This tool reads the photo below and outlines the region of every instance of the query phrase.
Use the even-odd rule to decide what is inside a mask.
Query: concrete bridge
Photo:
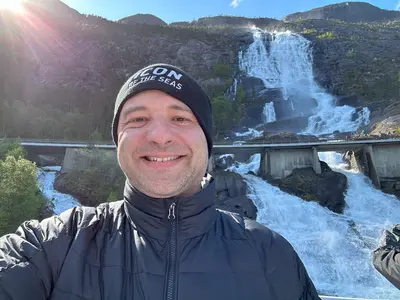
[[[254,154],[261,153],[260,172],[261,176],[275,179],[279,179],[290,175],[294,169],[312,167],[316,173],[321,174],[321,168],[318,155],[319,152],[337,151],[345,154],[350,163],[352,168],[360,171],[369,176],[376,187],[380,189],[380,178],[393,178],[400,177],[400,139],[383,139],[381,140],[359,140],[349,141],[337,140],[318,142],[296,143],[253,144],[231,145],[226,145],[216,144],[213,148],[213,154],[209,162],[208,172],[215,170],[215,156],[225,154],[233,154],[237,160],[244,161]],[[28,151],[43,154],[63,154],[67,153],[68,149],[94,147],[93,148],[115,150],[115,145],[111,144],[87,144],[87,142],[55,142],[49,141],[45,142],[35,141],[21,141],[21,143]]]

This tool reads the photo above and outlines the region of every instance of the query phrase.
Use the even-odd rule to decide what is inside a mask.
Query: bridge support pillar
[[[303,168],[312,167],[316,173],[321,173],[321,170],[319,162],[318,155],[317,151],[310,148],[306,149],[269,149],[264,152],[261,157],[260,168],[260,172],[262,177],[264,178],[281,179],[288,176],[292,173],[294,169],[299,169]]]
[[[312,148],[313,158],[313,168],[317,175],[322,173],[321,168],[321,164],[319,158],[317,149],[314,147]]]
[[[267,179],[270,175],[271,171],[270,158],[270,151],[271,150],[267,149],[265,151],[261,153],[260,162],[260,167],[259,172],[261,177],[265,179]]]
[[[374,153],[371,144],[360,149],[355,150],[351,156],[350,163],[351,168],[356,170],[360,172],[369,177],[374,185],[376,189],[381,189],[380,178],[376,166],[377,166],[375,160]]]
[[[371,145],[370,145],[363,148],[364,156],[366,158],[368,173],[369,178],[371,179],[374,185],[377,189],[381,189],[381,185],[379,176],[377,172],[375,160],[374,155],[374,153]]]

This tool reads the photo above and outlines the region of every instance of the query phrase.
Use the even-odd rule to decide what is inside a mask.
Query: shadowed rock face
[[[331,170],[325,162],[321,162],[322,174],[316,174],[312,168],[297,169],[290,175],[281,180],[272,181],[271,183],[277,186],[282,190],[288,193],[299,197],[307,201],[317,201],[321,206],[326,207],[332,211],[338,213],[343,213],[345,205],[345,193],[347,189],[347,177],[343,174]]]
[[[241,176],[235,173],[229,172],[219,171],[213,174],[216,181],[217,201],[217,208],[233,212],[238,213],[243,216],[255,220],[257,216],[257,209],[251,199],[247,198],[247,186]]]

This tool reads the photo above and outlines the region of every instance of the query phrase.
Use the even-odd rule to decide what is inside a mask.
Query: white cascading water
[[[267,102],[264,107],[263,112],[264,119],[264,123],[268,123],[275,122],[276,120],[276,115],[275,111],[274,104],[273,102]]]
[[[244,132],[240,133],[236,132],[235,135],[235,136],[240,137],[247,137],[254,138],[261,137],[263,135],[263,131],[260,131],[253,128],[248,128],[248,130]]]
[[[225,96],[232,100],[236,100],[237,92],[238,81],[235,77],[233,80],[233,83],[227,91],[226,90]]]
[[[260,78],[263,82],[266,88],[281,88],[284,99],[291,101],[291,99],[315,99],[317,103],[317,107],[313,110],[313,116],[309,118],[309,125],[302,133],[317,135],[332,133],[336,131],[343,132],[355,132],[361,126],[369,124],[369,111],[366,107],[361,113],[357,114],[355,108],[347,106],[336,107],[334,97],[326,92],[315,83],[313,72],[313,63],[311,42],[300,35],[291,32],[265,33],[260,30],[256,30],[254,34],[254,41],[247,50],[239,52],[239,68],[249,76]],[[263,38],[265,34],[270,34],[272,38],[270,45],[270,51],[268,52]],[[290,107],[294,108],[292,102]]]
[[[73,197],[69,195],[61,193],[54,189],[53,185],[56,177],[61,168],[60,166],[55,166],[53,167],[44,167],[39,169],[37,176],[40,186],[41,190],[46,197],[47,198],[54,201],[54,213],[58,214],[75,206],[79,206],[80,205],[77,200]]]
[[[349,185],[345,198],[346,207],[343,215],[334,213],[314,202],[307,202],[295,196],[290,195],[269,184],[257,176],[247,175],[248,171],[258,172],[260,160],[260,154],[253,155],[248,164],[237,164],[229,169],[242,175],[247,183],[250,191],[248,196],[253,200],[258,209],[258,221],[281,234],[290,242],[299,254],[320,294],[334,296],[379,299],[400,299],[400,292],[375,270],[372,264],[372,252],[376,247],[383,229],[399,222],[400,208],[400,201],[394,196],[385,194],[375,189],[368,178],[361,174],[346,170],[340,154],[331,152],[329,153],[320,153],[320,159],[328,163],[334,171],[341,172],[347,176]]]

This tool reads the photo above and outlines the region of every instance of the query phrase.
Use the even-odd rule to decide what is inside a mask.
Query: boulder
[[[382,134],[398,136],[400,135],[400,114],[399,114],[387,118],[374,124],[371,129],[372,129],[371,134],[374,135],[382,135]]]
[[[264,89],[260,91],[257,95],[257,97],[261,97],[267,101],[268,102],[272,102],[276,103],[277,102],[284,101],[284,100],[281,88],[267,88],[269,89]]]
[[[216,182],[217,200],[217,208],[224,210],[233,212],[238,213],[243,216],[251,219],[255,220],[257,216],[257,209],[252,200],[247,197],[247,186],[246,184],[240,175],[236,173],[219,171],[213,174],[213,176]]]
[[[399,200],[400,198],[400,178],[381,178],[380,182],[381,184],[381,188],[384,193],[395,195]]]
[[[230,155],[222,155],[220,156],[215,158],[215,166],[216,170],[224,170],[228,168],[233,165],[234,165],[235,161],[234,157]]]
[[[358,97],[355,95],[351,95],[353,96],[346,96],[338,97],[336,100],[336,105],[339,106],[346,106],[359,107],[361,104]]]
[[[310,115],[296,117],[284,119],[279,120],[279,119],[275,122],[268,123],[264,124],[263,125],[264,132],[270,132],[277,133],[288,132],[297,133],[307,128],[308,124],[308,120]]]
[[[57,166],[61,165],[62,159],[60,156],[42,155],[38,155],[38,159],[37,164],[39,167],[52,166]]]
[[[344,174],[332,171],[328,165],[324,162],[320,162],[322,173],[317,175],[312,168],[296,169],[288,176],[280,180],[273,180],[271,183],[279,187],[283,191],[301,198],[307,201],[316,201],[322,206],[327,208],[336,213],[343,213],[345,206],[345,193],[348,187],[347,178]]]
[[[110,150],[86,149],[72,149],[68,148],[66,153],[60,174],[56,178],[54,184],[54,188],[60,192],[74,196],[82,205],[95,206],[109,200],[114,201],[122,198],[125,177],[119,166],[115,151]],[[112,199],[108,198],[116,197]]]
[[[61,193],[68,194],[76,198],[81,205],[94,207],[109,200],[109,197],[115,190],[116,183],[110,180],[110,178],[97,169],[93,169],[86,171],[73,171],[69,173],[59,174],[54,181],[54,188]],[[110,200],[115,201],[121,199],[123,189],[122,184],[120,184],[119,189],[116,193],[119,197]],[[123,182],[123,178],[119,183]]]
[[[41,207],[40,212],[40,220],[42,220],[50,217],[54,215],[55,214],[54,209],[54,203],[51,201],[46,201],[44,205]]]
[[[260,97],[265,98],[261,92],[266,90],[265,86],[263,82],[260,78],[254,77],[245,77],[240,81],[243,86],[247,98],[255,99],[256,98]]]

